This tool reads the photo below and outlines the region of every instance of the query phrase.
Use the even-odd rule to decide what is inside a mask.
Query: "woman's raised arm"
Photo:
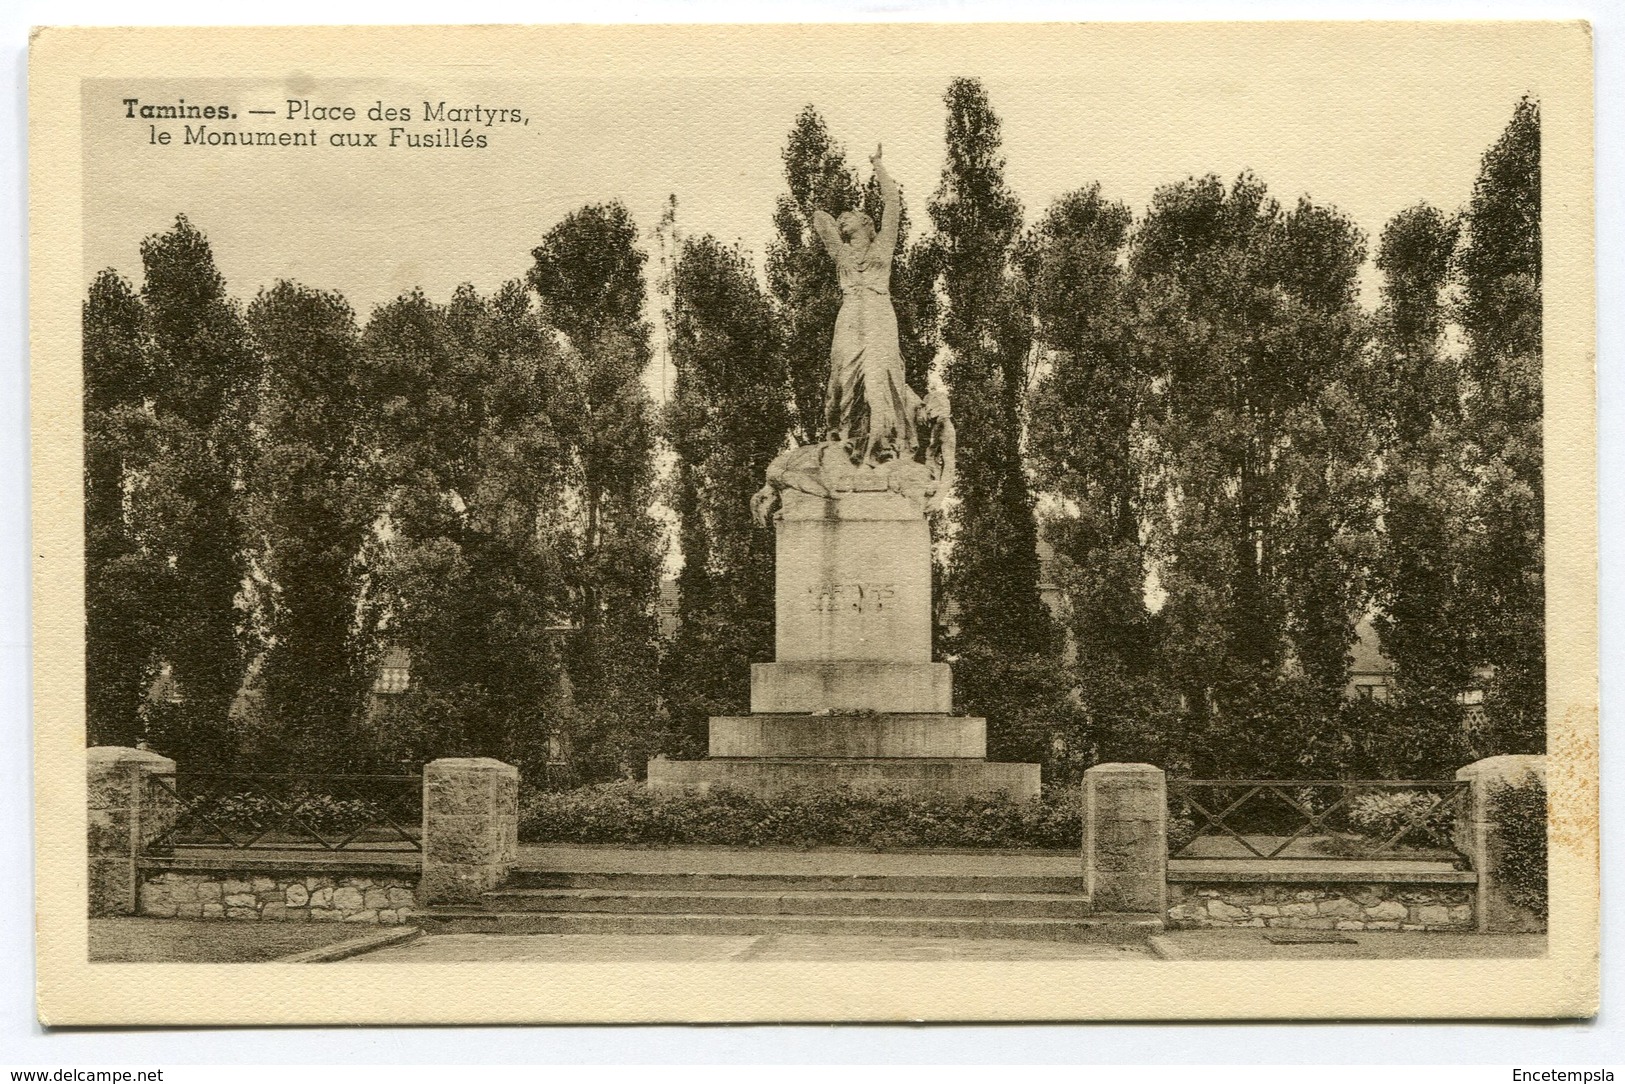
[[[883,204],[882,220],[877,239],[881,251],[890,257],[896,248],[899,227],[900,207],[899,193],[896,183],[884,166],[881,146],[877,144],[877,150],[871,158],[876,181],[881,193]]]
[[[836,254],[842,242],[839,229],[834,219],[823,209],[814,210],[813,219],[814,230],[831,256]]]

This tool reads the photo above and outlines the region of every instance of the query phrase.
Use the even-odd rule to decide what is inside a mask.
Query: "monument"
[[[647,780],[651,790],[728,787],[768,794],[799,786],[839,784],[955,796],[1004,791],[1021,800],[1039,795],[1040,766],[986,760],[986,720],[952,713],[952,667],[932,661],[931,546],[927,514],[939,508],[953,485],[956,436],[945,391],[920,397],[906,384],[889,284],[900,213],[896,187],[878,151],[871,159],[885,208],[879,230],[861,210],[815,214],[816,232],[835,261],[844,298],[833,331],[823,442],[790,449],[774,459],[750,507],[757,524],[776,531],[776,661],[752,665],[750,715],[711,718],[708,760],[651,760]]]

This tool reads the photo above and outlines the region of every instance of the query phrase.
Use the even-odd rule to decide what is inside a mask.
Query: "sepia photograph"
[[[163,1023],[1582,1017],[1597,1011],[1597,613],[1590,36],[1581,22],[40,30],[30,46],[39,1011],[50,1023]]]

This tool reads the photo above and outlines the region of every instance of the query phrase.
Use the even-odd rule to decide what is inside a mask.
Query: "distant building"
[[[1356,626],[1356,639],[1351,649],[1351,662],[1346,692],[1347,698],[1383,702],[1391,700],[1396,666],[1381,651],[1379,638],[1372,620],[1368,617],[1360,620]]]
[[[662,639],[669,639],[675,635],[680,625],[680,599],[676,577],[662,577],[659,589],[659,596],[656,604],[659,632]]]

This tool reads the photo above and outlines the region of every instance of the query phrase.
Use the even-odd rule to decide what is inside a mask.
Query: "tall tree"
[[[1401,212],[1384,227],[1376,263],[1384,278],[1366,387],[1383,462],[1382,481],[1383,542],[1378,567],[1378,630],[1385,654],[1395,661],[1401,696],[1430,704],[1438,713],[1457,718],[1455,696],[1469,684],[1473,669],[1473,611],[1462,568],[1469,537],[1476,528],[1471,491],[1472,478],[1464,456],[1461,367],[1447,347],[1447,284],[1459,232],[1459,221],[1423,203]]]
[[[1063,196],[1048,210],[1023,243],[1021,264],[1044,361],[1031,408],[1029,448],[1037,486],[1053,500],[1043,530],[1055,553],[1055,576],[1065,595],[1073,678],[1088,727],[1065,737],[1079,767],[1099,759],[1161,761],[1171,695],[1161,682],[1156,627],[1145,600],[1147,557],[1142,535],[1143,491],[1152,468],[1141,420],[1152,399],[1151,374],[1140,367],[1130,347],[1132,328],[1120,259],[1132,218],[1126,205],[1102,199],[1098,184]]]
[[[1345,217],[1304,200],[1285,212],[1257,179],[1246,174],[1228,188],[1212,175],[1159,189],[1131,244],[1129,271],[1135,316],[1135,348],[1159,392],[1150,416],[1159,466],[1153,535],[1160,578],[1169,598],[1163,612],[1166,658],[1186,704],[1191,732],[1182,742],[1199,771],[1219,771],[1246,765],[1263,771],[1301,771],[1326,738],[1326,720],[1336,710],[1346,678],[1355,620],[1363,610],[1375,511],[1368,430],[1358,401],[1340,381],[1360,360],[1364,330],[1353,296],[1364,243]],[[1285,723],[1310,730],[1282,734]]]
[[[685,240],[674,268],[669,335],[677,382],[666,425],[678,459],[675,500],[684,565],[678,581],[681,627],[665,661],[665,683],[673,717],[689,752],[703,747],[705,721],[710,715],[742,712],[748,702],[749,664],[774,658],[773,536],[752,526],[747,506],[769,462],[785,445],[791,426],[787,374],[770,305],[745,254],[705,236]]]
[[[830,339],[842,298],[833,259],[822,247],[813,228],[813,213],[820,209],[832,214],[861,205],[861,190],[841,148],[831,139],[822,116],[809,104],[797,116],[782,153],[788,192],[778,198],[774,216],[776,236],[767,249],[767,280],[781,319],[783,346],[795,408],[797,443],[812,443],[825,438],[824,399],[830,361]]]
[[[164,706],[150,728],[154,745],[197,769],[228,764],[236,748],[228,713],[242,682],[249,634],[239,602],[247,570],[241,484],[259,374],[239,307],[229,296],[206,238],[182,214],[168,233],[150,236],[141,245],[144,279],[141,293],[151,349],[150,401],[155,419],[154,449],[135,497],[134,515],[142,526],[145,546],[167,562],[165,601],[158,611],[158,646],[169,665],[181,702]]]
[[[946,589],[957,609],[959,629],[949,648],[957,655],[956,680],[965,709],[989,715],[992,746],[1000,756],[1034,756],[1048,744],[1043,721],[1054,695],[1044,674],[1055,645],[1051,621],[1038,592],[1039,567],[1034,503],[1021,458],[1030,370],[1031,324],[1011,262],[1022,225],[1021,205],[1005,183],[999,122],[979,81],[956,78],[946,91],[946,159],[939,186],[927,208],[937,233],[920,261],[932,271],[945,301],[939,324],[959,438],[957,508]]]
[[[366,648],[356,621],[362,594],[361,557],[378,505],[364,485],[361,398],[356,373],[359,335],[351,308],[340,296],[283,281],[260,293],[248,309],[248,322],[265,370],[256,425],[259,436],[247,476],[248,514],[256,571],[264,581],[262,621],[268,645],[260,673],[265,731],[254,761],[267,768],[339,771],[366,767],[366,751],[357,730],[370,680]]]
[[[164,574],[163,563],[142,548],[126,509],[127,488],[141,468],[139,451],[151,429],[145,405],[150,386],[144,310],[138,295],[125,279],[109,268],[94,279],[83,307],[82,328],[85,452],[86,700],[87,735],[90,745],[135,745],[144,736],[142,715],[147,690],[156,674],[153,621]]]
[[[658,738],[658,594],[664,551],[661,529],[650,512],[654,497],[654,408],[642,379],[651,357],[651,329],[642,316],[646,292],[637,228],[622,204],[583,207],[552,228],[535,251],[529,282],[543,300],[543,317],[563,334],[554,422],[574,453],[573,483],[582,509],[576,562],[572,570],[579,630],[572,639],[569,662],[580,717],[573,745],[576,760],[589,778],[612,777],[640,769]]]
[[[1481,481],[1477,500],[1484,527],[1470,557],[1470,577],[1479,614],[1477,654],[1493,671],[1486,713],[1491,730],[1487,746],[1495,752],[1534,752],[1544,750],[1545,714],[1544,540],[1540,134],[1539,104],[1528,98],[1520,100],[1503,135],[1485,154],[1464,219],[1466,237],[1457,257],[1461,294],[1459,317],[1468,344],[1464,362],[1468,380],[1467,428],[1473,439],[1472,464]]]
[[[367,437],[376,451],[377,486],[386,497],[379,542],[367,556],[380,616],[379,636],[411,652],[411,685],[386,737],[396,758],[420,760],[446,755],[499,756],[538,776],[547,764],[549,733],[569,727],[569,698],[561,694],[560,638],[571,610],[558,539],[568,532],[563,496],[570,461],[553,424],[556,352],[525,287],[513,281],[485,299],[465,284],[445,307],[415,292],[376,310],[362,335],[361,380],[371,419]]]

